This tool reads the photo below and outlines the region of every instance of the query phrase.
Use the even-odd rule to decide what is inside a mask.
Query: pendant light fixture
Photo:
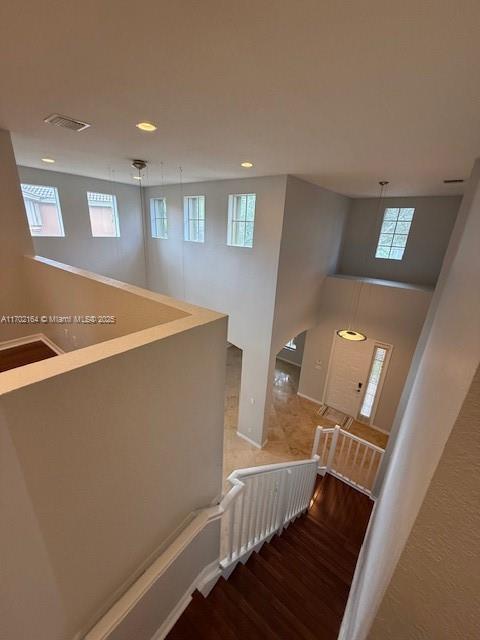
[[[358,294],[355,301],[355,291],[353,292],[352,299],[352,308],[349,322],[347,328],[340,329],[336,331],[336,334],[343,339],[351,341],[364,341],[368,338],[366,335],[353,329],[352,326],[355,326],[358,312],[359,305],[364,284],[363,281],[359,283]],[[385,188],[390,183],[387,181],[379,181],[380,191],[376,218],[378,219],[378,215],[381,209],[384,197]],[[364,261],[366,262],[366,255],[365,253]]]

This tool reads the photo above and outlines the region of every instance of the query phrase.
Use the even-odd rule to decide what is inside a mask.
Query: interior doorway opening
[[[274,401],[276,396],[280,399],[284,396],[297,394],[299,385],[301,368],[303,359],[306,331],[290,339],[284,346],[276,356],[273,387],[274,385]]]
[[[278,360],[294,365],[301,369],[305,344],[306,332],[302,332],[288,341],[276,356]]]

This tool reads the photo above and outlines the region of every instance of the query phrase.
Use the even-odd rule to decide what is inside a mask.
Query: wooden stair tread
[[[289,567],[282,570],[266,560],[259,554],[255,554],[248,563],[248,567],[268,589],[275,593],[287,608],[295,615],[303,618],[304,624],[320,639],[336,638],[340,618],[340,614],[329,608],[323,599],[297,579],[296,575]],[[326,626],[325,633],[319,631]]]
[[[232,584],[232,578],[237,569],[234,570],[228,581],[224,581],[221,586],[222,590],[230,601],[234,608],[239,607],[252,625],[249,628],[249,637],[263,639],[261,638],[274,639],[279,637],[265,619],[245,597],[243,593]]]
[[[337,614],[342,614],[344,609],[344,603],[348,595],[348,590],[343,583],[339,582],[334,586],[323,578],[319,573],[303,567],[296,566],[294,574],[297,581],[304,586],[317,601],[321,600],[327,608]],[[288,572],[289,579],[292,572],[287,568],[283,557],[272,544],[267,547],[263,548],[259,555],[264,558],[272,568],[282,573]]]
[[[332,565],[344,574],[348,581],[352,575],[355,565],[345,554],[343,550],[339,550],[334,547],[316,539],[304,530],[292,527],[283,534],[284,538],[292,541],[293,544],[300,546],[312,555],[315,561],[319,561],[324,564]]]
[[[221,610],[212,605],[212,601],[208,598],[203,597],[197,590],[192,597],[198,601],[204,612],[209,618],[220,635],[223,640],[242,640],[242,636],[238,634],[235,626],[230,623],[229,619],[221,615]]]
[[[185,610],[184,614],[187,620],[194,629],[195,629],[196,637],[202,639],[221,640],[222,637],[214,625],[213,620],[208,614],[208,609],[201,604],[195,597]]]
[[[310,548],[295,539],[292,540],[292,536],[282,535],[271,542],[281,550],[288,551],[299,558],[299,566],[302,567],[302,565],[315,567],[318,572],[322,572],[329,577],[333,577],[340,581],[345,585],[350,585],[351,581],[351,577],[346,571],[339,567],[328,557],[317,557],[313,556]]]
[[[235,572],[231,581],[245,596],[250,603],[258,608],[266,619],[270,627],[278,634],[280,638],[296,637],[308,640],[317,640],[315,636],[283,603],[277,596],[276,592],[269,591],[253,572],[248,567],[248,562],[247,565],[240,564]]]
[[[228,580],[220,578],[206,599],[196,591],[191,602],[168,635],[167,640],[295,640],[335,640],[338,635],[360,549],[373,503],[369,498],[329,475],[317,480],[314,502],[308,512],[291,523],[280,535],[276,535],[257,552],[253,553],[245,564],[238,563]]]

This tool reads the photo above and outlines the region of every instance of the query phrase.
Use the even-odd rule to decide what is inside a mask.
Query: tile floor
[[[333,423],[318,415],[319,405],[297,396],[300,368],[277,359],[274,379],[273,400],[269,422],[268,441],[264,449],[258,449],[236,435],[241,369],[241,350],[233,346],[228,348],[226,386],[225,412],[224,465],[224,478],[235,469],[287,461],[304,459],[310,457],[316,425],[333,426]],[[349,431],[375,444],[384,448],[389,440],[386,435],[365,425],[354,422]]]

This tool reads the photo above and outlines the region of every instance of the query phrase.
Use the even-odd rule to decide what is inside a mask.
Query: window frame
[[[55,238],[66,237],[60,200],[59,191],[57,187],[50,185],[44,185],[25,183],[20,183],[25,213],[31,237],[38,238]],[[33,212],[26,201],[28,199],[32,202],[41,203],[41,197],[37,200],[34,199],[33,194],[25,194],[23,187],[32,187],[40,189],[52,189],[54,196],[54,202],[48,204],[54,204],[56,208],[56,215],[60,233],[55,235],[36,233],[32,233],[32,227],[44,225],[43,224],[43,220],[37,206]],[[32,225],[30,216],[36,217],[42,221],[41,225]]]
[[[404,258],[412,225],[415,215],[416,208],[411,206],[406,207],[385,207],[376,244],[374,258],[376,259],[402,261]],[[407,232],[399,231],[399,225],[408,225]],[[394,244],[395,241],[399,242],[399,238],[404,238],[404,244]],[[388,255],[379,255],[383,249],[388,251]],[[406,213],[401,212],[411,212],[410,217],[405,217]],[[387,236],[391,236],[390,241],[385,241]],[[396,212],[396,216],[394,219],[391,212]],[[393,229],[388,229],[388,226],[393,224]]]
[[[227,245],[233,247],[252,249],[254,245],[255,222],[257,193],[236,193],[228,195],[228,209],[227,232]],[[234,241],[235,225],[244,222],[244,239],[246,236],[247,223],[252,225],[252,235],[251,244],[241,244]],[[247,197],[245,216],[245,220],[235,217],[237,210],[237,198]],[[253,216],[252,220],[247,220],[248,197],[254,197]]]
[[[86,194],[87,206],[89,214],[90,227],[92,236],[94,238],[117,238],[121,237],[117,198],[116,194],[110,194],[110,193],[87,191]],[[113,219],[115,227],[115,235],[102,235],[94,234],[93,231],[92,220],[90,210],[90,206],[95,207],[96,206],[100,207],[103,205],[90,204],[89,195],[93,195],[108,196],[112,198]],[[106,208],[105,204],[102,208]]]
[[[393,348],[391,344],[375,341],[373,347],[372,355],[368,371],[368,375],[364,387],[364,391],[359,407],[357,419],[364,424],[372,425],[374,420],[388,370]],[[362,412],[367,394],[374,363],[376,359],[376,353],[378,349],[386,350],[385,356],[383,360],[379,379],[376,385],[374,400],[371,406],[370,416],[366,416]]]
[[[284,346],[284,349],[294,352],[297,350],[297,346],[295,342],[295,338],[293,338],[287,342]]]
[[[152,197],[150,200],[150,221],[151,237],[155,239],[168,239],[168,219],[167,204],[166,197],[160,196],[156,197]],[[163,201],[163,210],[164,216],[157,216],[156,205],[159,201]],[[159,221],[164,220],[164,235],[161,235],[159,229]]]
[[[199,244],[205,243],[206,231],[206,196],[201,194],[197,195],[193,194],[191,195],[185,195],[183,200],[184,214],[184,241],[189,242],[193,242]],[[201,240],[200,237],[200,233],[198,232],[198,238],[191,237],[190,230],[190,223],[195,221],[198,223],[203,222],[203,230]],[[196,217],[191,217],[189,212],[191,212],[189,203],[194,200],[198,200],[197,207],[197,213],[200,210],[198,205],[202,202],[203,206],[203,217],[198,216]],[[200,225],[198,225],[198,231],[200,230]]]

